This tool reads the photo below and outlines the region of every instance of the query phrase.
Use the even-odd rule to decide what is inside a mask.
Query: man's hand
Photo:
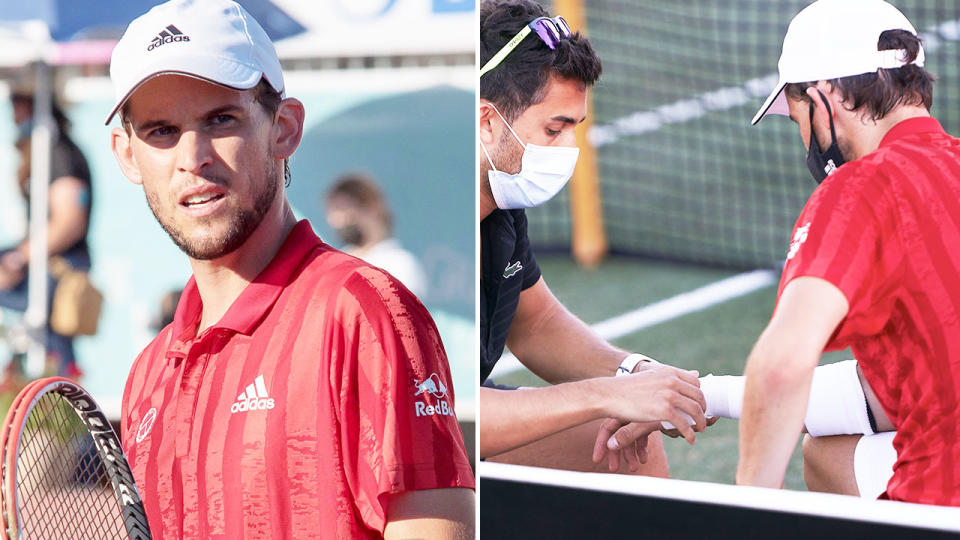
[[[648,458],[647,449],[648,436],[660,427],[660,422],[634,423],[626,423],[610,418],[603,422],[597,436],[593,452],[593,462],[599,464],[606,457],[608,461],[608,467],[611,472],[616,472],[620,466],[621,458],[626,460],[631,472],[638,470],[641,464],[646,463]]]
[[[669,429],[661,424],[659,426],[659,430],[665,435],[672,438],[677,438],[683,435],[675,428]],[[709,427],[715,424],[721,417],[717,416],[712,417],[706,417],[706,427]]]
[[[640,423],[667,421],[676,426],[681,435],[692,445],[695,441],[695,431],[703,431],[706,426],[704,411],[706,407],[705,398],[700,390],[697,372],[682,370],[661,364],[657,364],[637,373],[610,379],[609,383],[611,387],[606,396],[608,403],[606,407],[608,416],[625,421]],[[643,432],[644,428],[632,427],[621,435],[622,437],[637,436]],[[688,415],[695,422],[692,427],[682,414]]]

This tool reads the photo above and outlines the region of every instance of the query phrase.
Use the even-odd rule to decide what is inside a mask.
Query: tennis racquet
[[[86,391],[68,379],[53,377],[33,381],[17,395],[2,425],[2,496],[3,526],[0,536],[1,540],[68,539],[151,539],[146,516],[130,469],[117,436],[101,410]]]

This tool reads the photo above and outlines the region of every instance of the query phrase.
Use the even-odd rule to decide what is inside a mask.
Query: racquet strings
[[[91,434],[68,402],[59,394],[51,392],[42,395],[24,421],[17,452],[16,487],[20,526],[26,539],[80,538],[93,540],[127,538],[120,505],[114,494],[108,474]]]

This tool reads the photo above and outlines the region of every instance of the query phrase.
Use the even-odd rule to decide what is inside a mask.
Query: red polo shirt
[[[828,351],[851,347],[866,377],[898,431],[893,442],[899,456],[884,497],[920,503],[960,506],[960,281],[960,140],[946,134],[934,118],[911,118],[896,125],[886,135],[875,152],[841,167],[815,190],[797,221],[779,291],[795,277],[815,275],[835,285],[849,301],[849,312],[827,344]]]
[[[218,323],[196,335],[203,305],[193,278],[188,282],[173,321],[139,356],[130,373],[124,394],[122,423],[124,446],[144,502],[154,538],[377,538],[383,533],[388,494],[434,488],[475,487],[454,412],[454,396],[446,357],[434,323],[420,302],[390,275],[321,243],[305,220],[297,224],[271,263],[241,294]]]

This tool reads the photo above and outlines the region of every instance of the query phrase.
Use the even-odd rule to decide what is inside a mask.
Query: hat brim
[[[177,67],[182,69],[160,67],[171,62],[163,60],[147,67],[140,75],[136,82],[116,103],[106,118],[105,125],[109,125],[117,111],[126,103],[136,90],[153,78],[164,75],[179,75],[193,78],[228,88],[239,90],[245,90],[256,86],[265,75],[260,71],[248,65],[234,62],[225,62],[221,59],[215,57],[205,58],[201,56],[192,58],[187,65]]]
[[[785,94],[783,90],[788,83],[784,81],[780,81],[757,112],[751,122],[751,125],[755,125],[768,114],[776,114],[789,116],[789,106]]]

